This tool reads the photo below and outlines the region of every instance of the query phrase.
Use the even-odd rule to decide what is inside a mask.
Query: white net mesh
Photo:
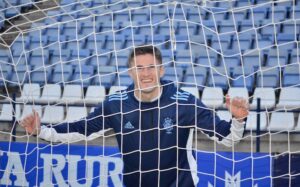
[[[298,161],[293,159],[299,151],[300,63],[299,36],[300,30],[300,1],[273,1],[246,0],[240,1],[174,1],[152,0],[143,1],[129,0],[86,0],[78,1],[64,0],[60,1],[4,0],[0,5],[0,78],[1,98],[0,135],[0,185],[6,186],[81,186],[122,186],[124,177],[131,175],[136,177],[135,186],[148,186],[143,181],[151,180],[154,172],[153,186],[179,186],[183,184],[180,177],[185,170],[199,186],[267,186],[276,185],[293,186],[299,178],[300,171],[294,167]],[[163,145],[163,139],[159,134],[155,140],[144,138],[141,134],[154,130],[160,132],[160,127],[142,127],[142,114],[152,109],[159,116],[164,116],[164,108],[161,103],[146,109],[140,104],[138,111],[125,112],[121,111],[112,115],[120,115],[120,125],[123,130],[135,128],[133,123],[122,120],[137,112],[140,118],[138,123],[141,129],[131,132],[101,132],[87,136],[76,136],[72,133],[64,134],[65,143],[51,144],[23,131],[19,126],[19,120],[32,113],[33,109],[38,112],[43,124],[57,127],[64,122],[81,120],[87,125],[91,119],[84,118],[99,106],[104,106],[103,100],[123,100],[127,95],[108,96],[132,84],[132,80],[129,76],[127,64],[129,54],[136,46],[152,45],[161,50],[165,72],[164,79],[173,81],[177,86],[201,99],[205,105],[222,119],[229,121],[233,118],[225,106],[225,94],[242,97],[249,101],[251,111],[246,122],[246,130],[240,143],[230,148],[226,148],[209,139],[201,133],[202,128],[196,128],[193,138],[186,138],[186,147],[182,147],[180,133],[176,137],[175,155],[178,157],[174,168],[164,168],[163,164],[168,158],[165,153],[175,148]],[[130,155],[137,156],[139,165],[137,170],[126,170],[127,165],[121,162]],[[157,159],[146,156],[149,151],[158,155],[158,165],[149,169],[144,168],[145,159]],[[161,121],[162,129],[171,132],[172,119],[166,118]],[[186,150],[189,166],[182,166],[179,157],[181,150]],[[126,134],[140,133],[138,141],[127,139]],[[185,98],[186,91],[176,95],[176,103]],[[136,149],[125,147],[129,141],[139,145]],[[162,182],[170,176],[175,176],[171,185]],[[286,156],[290,158],[282,166],[280,158]],[[180,111],[176,111],[175,121],[180,122]],[[152,140],[153,144],[146,148],[144,144]],[[165,174],[175,169],[177,173],[173,175]],[[115,136],[120,137],[118,150]],[[197,118],[195,113],[191,113],[191,119]],[[191,161],[192,151],[196,162]],[[255,153],[259,146],[262,153]],[[175,124],[176,128],[181,129],[180,124]],[[159,119],[154,119],[153,123],[158,123]],[[260,97],[260,110],[257,102]],[[120,108],[124,107],[121,101]]]

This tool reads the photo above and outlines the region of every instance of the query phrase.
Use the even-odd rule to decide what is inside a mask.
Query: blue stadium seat
[[[88,65],[90,60],[89,58],[90,56],[90,50],[87,50],[83,49],[79,51],[79,52],[75,50],[71,50],[71,54],[69,58],[68,62],[71,62],[69,63],[73,65],[77,65],[81,64],[84,65]]]
[[[171,61],[172,63],[174,59],[173,56],[174,54],[171,50],[167,49],[161,49],[162,58],[163,64],[170,64]]]
[[[291,63],[290,61],[291,64],[298,63],[300,62],[300,50],[298,49],[293,49],[291,53]]]
[[[94,77],[93,82],[94,85],[101,85],[108,89],[109,88],[113,85],[116,75],[116,67],[114,66],[99,66],[97,70],[97,75]]]
[[[196,64],[202,65],[203,66],[212,67],[217,65],[218,57],[217,53],[212,50],[209,48],[205,46],[201,45],[202,46],[197,46],[197,48],[194,48],[194,50],[196,58]]]
[[[283,75],[283,85],[284,87],[295,86],[300,87],[300,63],[296,64],[292,64],[285,67],[284,66]]]
[[[15,7],[8,6],[4,12],[5,18],[11,18],[20,14],[21,12],[21,7],[13,6]]]
[[[269,8],[270,5],[268,4],[260,4],[260,5],[253,7],[252,11],[249,11],[249,19],[254,21],[253,22],[256,24],[259,23],[261,20],[265,20],[266,19],[268,14]]]
[[[7,84],[7,80],[11,80],[11,76],[13,68],[14,67],[8,64],[5,64],[1,63],[0,68],[0,87],[5,86]]]
[[[68,36],[72,35],[76,35],[75,36],[80,33],[79,32],[79,31],[82,25],[81,24],[79,25],[78,26],[77,22],[71,21],[72,22],[68,22],[61,25],[61,31],[60,29],[61,33],[60,34]]]
[[[18,49],[20,50],[14,50],[13,53],[13,57],[11,59],[11,63],[17,65],[24,65],[29,64],[28,60],[30,55],[29,52],[25,51],[26,50],[22,50]]]
[[[174,67],[165,67],[165,74],[164,78],[168,80],[177,80],[181,82],[183,78],[183,68],[181,67],[175,66],[177,67],[172,66]]]
[[[160,35],[154,34],[156,35],[152,35],[154,36],[150,38],[148,36],[147,41],[147,43],[150,43],[156,45],[154,46],[161,45],[162,45],[162,49],[166,49],[166,45],[165,47],[166,41],[170,40],[169,39],[169,35]]]
[[[91,55],[91,51],[88,49],[82,49],[78,51],[76,50],[71,50],[70,57],[70,59],[86,59]]]
[[[186,9],[185,10],[181,4],[177,4],[177,5],[173,7],[169,7],[169,13],[170,17],[177,21],[180,21],[187,20],[188,15]]]
[[[249,32],[242,32],[236,35],[233,35],[233,40],[231,45],[231,49],[237,51],[244,51],[248,50],[252,48],[252,44],[253,38],[256,36]]]
[[[84,49],[85,45],[86,47],[86,39],[84,38],[80,39],[70,39],[67,41],[63,42],[61,46],[62,46],[62,49],[66,50],[70,50],[75,51],[79,53],[80,53],[81,50]]]
[[[10,50],[8,49],[0,49],[0,60],[2,65],[4,61],[4,64],[6,62],[10,62],[12,54]]]
[[[49,78],[51,71],[51,70],[48,66],[48,68],[33,67],[35,68],[30,73],[30,82],[32,83],[36,83],[40,85],[43,85],[48,83]]]
[[[167,14],[168,12],[167,7],[163,6],[164,7],[157,6],[153,6],[151,10],[152,10],[151,14],[152,24],[154,24],[159,23],[168,19],[168,14]]]
[[[170,25],[169,21],[165,21],[163,22],[162,22],[156,25],[154,25],[155,33],[161,35],[169,35],[173,32],[171,31],[175,32],[177,29],[177,25],[174,25],[173,29],[175,30],[171,30],[172,26],[171,28]]]
[[[190,45],[189,45],[190,43],[189,42],[188,35],[176,35],[174,40],[169,43],[172,44],[176,50],[189,50]],[[175,46],[176,44],[176,48]]]
[[[141,25],[138,27],[134,27],[132,28],[135,35],[136,34],[142,34],[149,33],[149,37],[150,39],[153,35],[154,31],[153,29],[155,29],[150,25]],[[141,22],[137,22],[141,24],[143,23]]]
[[[227,8],[223,8],[223,7],[220,8],[213,5],[211,6],[213,7],[210,7],[208,12],[207,13],[206,20],[210,20],[216,22],[221,21],[226,19],[228,10]]]
[[[128,35],[126,38],[125,43],[125,48],[136,46],[138,46],[142,45],[146,43],[146,35],[142,34],[138,35],[133,35],[133,38],[132,35]]]
[[[10,86],[19,86],[23,84],[28,82],[29,74],[29,73],[31,70],[31,66],[29,65],[24,65],[23,64],[19,65],[15,66],[15,67],[12,72],[11,79],[9,83]]]
[[[260,25],[259,23],[253,23],[252,20],[244,20],[242,21],[241,21],[238,23],[239,27],[239,31],[241,32],[245,32],[250,33],[254,35],[257,33],[257,30],[254,29],[258,29]]]
[[[176,36],[177,35],[185,35],[187,37],[189,36],[190,37],[194,35],[198,35],[197,34],[198,25],[191,22],[183,21],[175,21],[177,22],[173,24],[177,24]]]
[[[127,87],[132,84],[132,78],[128,76],[117,76],[114,82],[114,85],[117,86],[127,86]]]
[[[120,11],[126,8],[127,7],[126,2],[121,1],[117,0],[111,0],[107,7],[110,11],[114,12],[116,11]]]
[[[62,15],[63,10],[57,9],[59,10],[51,10],[47,12],[47,16],[51,18],[52,19],[47,19],[43,20],[45,21],[45,24],[50,25],[52,23],[58,23],[56,22],[60,20],[61,13]],[[56,24],[56,28],[58,26],[60,26]]]
[[[53,40],[55,42],[53,46],[52,44],[51,47],[47,48],[51,51],[52,51],[60,49],[66,49],[66,46],[70,44],[68,43],[73,43],[73,45],[71,44],[69,45],[75,46],[76,37],[75,39],[74,36],[70,36],[60,35],[60,36],[56,38],[56,36],[54,37],[51,36],[51,39],[49,37],[48,40],[49,43],[49,40]]]
[[[280,48],[276,48],[278,49],[272,49],[268,50],[266,54],[267,56],[266,62],[266,66],[270,67],[274,67],[283,66],[287,64],[288,62],[288,51],[286,50],[280,50]]]
[[[78,5],[74,5],[74,9],[77,11],[78,11],[75,15],[76,18],[78,19],[87,18],[91,18],[93,15],[94,14],[90,11],[86,9],[88,8],[82,7],[83,6],[76,4]]]
[[[127,67],[127,63],[129,54],[129,50],[123,50],[121,51],[117,51],[117,52],[112,54],[111,60],[109,65],[117,67]]]
[[[136,9],[132,9],[131,12],[131,21],[136,22],[140,22],[142,26],[143,25],[146,25],[150,24],[150,18],[149,20],[150,12],[150,8],[140,8]],[[142,3],[140,2],[139,2],[140,4]],[[128,1],[127,3],[129,3]]]
[[[277,88],[279,84],[279,69],[277,68],[272,68],[266,67],[268,68],[263,68],[257,72],[257,78],[256,83],[257,87],[268,87]]]
[[[58,38],[60,34],[61,30],[60,25],[58,24],[50,24],[52,25],[47,25],[43,34],[45,34],[45,36],[52,36],[56,38],[56,41],[58,41]],[[50,20],[53,21],[53,20],[54,19]]]
[[[67,62],[65,61],[69,60],[70,52],[69,50],[54,50],[52,53],[51,57],[50,55],[50,61],[49,59],[50,64],[60,63],[63,62]]]
[[[287,16],[287,7],[278,5],[274,6],[272,5],[274,4],[271,4],[272,6],[269,11],[268,17],[267,21],[268,20],[273,23],[276,23],[286,20]]]
[[[242,9],[238,11],[237,10],[230,12],[228,12],[228,15],[226,21],[228,20],[230,22],[236,24],[237,27],[238,25],[238,23],[242,21],[245,21],[247,13],[248,13],[248,10],[246,9]]]
[[[282,45],[284,45],[286,48],[293,49],[297,42],[298,41],[297,36],[298,35],[292,34],[279,33],[278,35],[277,33],[276,41],[277,39],[277,44]],[[274,44],[275,42],[275,37],[274,39]]]
[[[48,36],[48,43],[46,47],[45,45],[45,48],[52,52],[52,51],[63,48],[64,47],[64,43],[59,42],[61,41],[65,41],[65,36],[60,36],[60,38],[57,37],[59,36]]]
[[[87,59],[88,63],[89,64],[95,66],[93,67],[101,66],[105,66],[109,64],[110,62],[110,58],[111,54],[102,54],[96,55],[98,54],[92,54],[92,56]]]
[[[126,10],[115,12],[113,13],[114,23],[123,22],[128,22],[130,20],[129,16],[130,14],[129,10],[124,9]]]
[[[224,34],[220,35],[213,35],[212,39],[211,40],[211,47],[214,49],[218,51],[225,51],[229,49],[231,41],[231,35],[229,34]]]
[[[100,29],[100,25],[95,24],[91,21],[87,21],[87,19],[82,25],[79,32],[81,34],[79,35],[86,36],[87,36],[91,34],[99,31]]]
[[[209,72],[207,86],[212,87],[220,87],[224,90],[228,90],[229,81],[228,77],[230,77],[230,72],[226,72],[226,69],[225,71],[224,67],[215,67],[217,68],[212,68],[209,70],[207,71]]]
[[[190,41],[194,42],[192,43],[191,44],[192,48],[191,46],[192,50],[194,45],[196,49],[197,47],[198,46],[202,44],[205,44],[203,45],[207,44],[207,38],[205,38],[203,33],[202,31],[202,27],[200,27],[199,32],[200,30],[199,34],[190,36]]]
[[[248,7],[254,4],[256,2],[253,0],[238,0],[240,1],[236,1],[235,7],[244,7],[242,8]]]
[[[71,81],[72,84],[76,84],[83,85],[85,88],[89,86],[92,80],[94,73],[94,66],[85,65],[81,64],[81,65],[76,66],[74,74]]]
[[[197,66],[188,67],[186,70],[186,71],[185,75],[188,76],[203,76],[204,78],[205,79],[207,75],[207,67],[202,67],[204,66],[195,65]]]
[[[262,51],[257,50],[253,50],[255,51],[252,51],[248,53],[243,54],[241,64],[241,66],[251,69],[257,69],[257,68],[262,66],[263,65],[263,61],[262,57],[263,57]]]
[[[89,36],[87,39],[86,46],[85,44],[85,49],[95,50],[94,51],[96,52],[94,53],[100,54],[105,52],[105,48],[104,48],[106,41],[106,35],[101,34],[97,34],[95,35]]]
[[[124,49],[125,45],[125,39],[123,35],[119,35],[111,36],[113,35],[108,35],[107,38],[104,49],[101,50],[104,50],[111,51]]]
[[[217,24],[215,24],[215,22],[211,20],[203,20],[202,23],[204,28],[207,28],[212,31],[209,32],[213,32],[215,34],[216,33],[218,29]],[[206,29],[205,32],[206,33],[208,33]]]
[[[201,23],[201,20],[204,20],[206,16],[206,12],[207,13],[203,8],[202,10],[200,6],[199,9],[200,7],[200,11],[196,8],[190,8],[187,10],[188,14],[188,20],[189,20],[196,23]]]
[[[218,33],[225,33],[229,32],[233,34],[235,34],[238,30],[238,25],[234,22],[232,21],[234,20],[228,20],[224,21],[220,21],[217,23],[218,27]]]
[[[126,2],[129,8],[130,7],[134,8],[141,7],[143,4],[143,2],[139,0],[134,0]]]
[[[190,50],[177,50],[175,54],[176,63],[180,66],[185,67],[187,66],[195,63],[195,58],[196,58],[195,56],[191,54]]]
[[[161,2],[165,2],[162,0],[146,0],[145,3],[146,4],[154,4],[152,5],[163,3]]]
[[[35,36],[31,36],[26,39],[29,40],[25,42],[28,43],[27,48],[30,50],[37,48],[43,47],[48,43],[48,39],[47,36],[44,35],[43,37],[41,34],[41,32],[39,35]]]
[[[29,59],[29,63],[35,67],[35,68],[40,67],[44,67],[48,65],[49,63],[49,52],[48,50],[38,49],[33,51],[32,51],[30,56]]]
[[[58,19],[58,21],[63,23],[70,22],[74,21],[77,17],[76,13],[74,12],[69,12],[71,13],[59,15],[57,19]],[[72,8],[74,7],[70,6],[68,7]],[[64,10],[63,12],[65,12]]]
[[[73,66],[69,64],[58,64],[54,66],[54,68],[52,78],[49,82],[54,84],[57,83],[67,83],[71,78],[73,74]]]
[[[225,9],[229,9],[235,6],[235,2],[227,1],[218,1],[220,2],[216,2],[215,6],[221,8]]]
[[[280,24],[274,24],[267,21],[269,20],[264,20],[259,30],[260,34],[264,37],[268,36],[270,37],[274,37],[275,35],[276,34],[280,32]]]
[[[229,71],[235,67],[241,66],[240,65],[240,56],[238,55],[234,56],[224,56],[224,57],[220,59],[220,63],[219,66],[224,67],[228,70],[226,71]]]
[[[205,86],[205,82],[207,77],[207,69],[206,67],[198,66],[195,66],[187,68],[186,73],[183,80],[184,84],[184,86],[193,86],[197,85],[198,89],[202,91],[203,90]]]
[[[300,7],[298,6],[292,6],[294,7],[290,9],[291,12],[290,13],[291,17],[297,19],[299,19],[300,17]]]
[[[251,93],[252,92],[254,88],[255,76],[253,70],[253,69],[246,68],[239,66],[232,68],[232,76],[233,78],[231,84],[232,87],[246,87],[248,91],[249,92]]]
[[[287,20],[281,23],[282,30],[281,32],[285,34],[289,34],[294,35],[298,34],[299,36],[300,26],[300,21],[296,21],[295,23],[295,20]]]
[[[28,48],[26,41],[27,43],[27,37],[29,36],[21,36],[17,37],[12,43],[11,46],[11,50],[16,50],[20,51],[25,49],[29,49]]]
[[[0,31],[3,27],[4,28],[5,21],[6,20],[2,19],[0,21]],[[0,11],[0,17],[4,17],[4,13]],[[0,8],[1,10],[1,6]]]
[[[273,41],[272,37],[268,36],[264,36],[264,37],[260,35],[258,35],[257,38],[255,36],[253,42],[253,47],[254,49],[258,48],[260,49],[269,48],[273,45]]]

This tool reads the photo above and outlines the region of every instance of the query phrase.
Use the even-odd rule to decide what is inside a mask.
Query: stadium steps
[[[4,25],[4,28],[2,32],[0,32],[0,47],[2,43],[3,44],[6,45],[10,45],[18,35],[19,33],[28,29],[31,27],[32,22],[39,21],[45,18],[48,15],[44,12],[47,11],[57,9],[59,4],[59,0],[46,0],[39,2],[35,2],[32,7],[33,8],[25,8],[24,11],[26,12],[22,12],[19,16],[11,18],[12,19],[7,19]]]

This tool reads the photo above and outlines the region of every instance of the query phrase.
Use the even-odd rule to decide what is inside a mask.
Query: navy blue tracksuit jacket
[[[125,186],[130,187],[140,186],[145,187],[156,187],[154,186],[169,187],[175,186],[186,187],[195,186],[198,180],[197,175],[197,165],[191,149],[193,131],[196,127],[206,134],[210,137],[215,137],[220,141],[230,133],[231,123],[221,120],[210,110],[192,95],[177,88],[172,82],[166,81],[161,81],[163,88],[162,96],[158,100],[151,102],[139,102],[134,95],[134,85],[129,86],[127,90],[108,96],[108,98],[96,108],[94,112],[88,115],[87,120],[83,120],[71,123],[66,123],[52,127],[59,133],[65,133],[76,132],[88,136],[101,130],[111,128],[115,131],[120,150],[122,152],[124,165],[123,178],[123,182]]]

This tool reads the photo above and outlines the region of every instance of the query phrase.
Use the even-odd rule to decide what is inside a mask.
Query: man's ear
[[[164,76],[165,72],[164,66],[161,64],[160,67],[160,78],[162,78]]]
[[[129,76],[133,79],[133,72],[131,71],[133,71],[132,67],[129,67],[128,72]]]

